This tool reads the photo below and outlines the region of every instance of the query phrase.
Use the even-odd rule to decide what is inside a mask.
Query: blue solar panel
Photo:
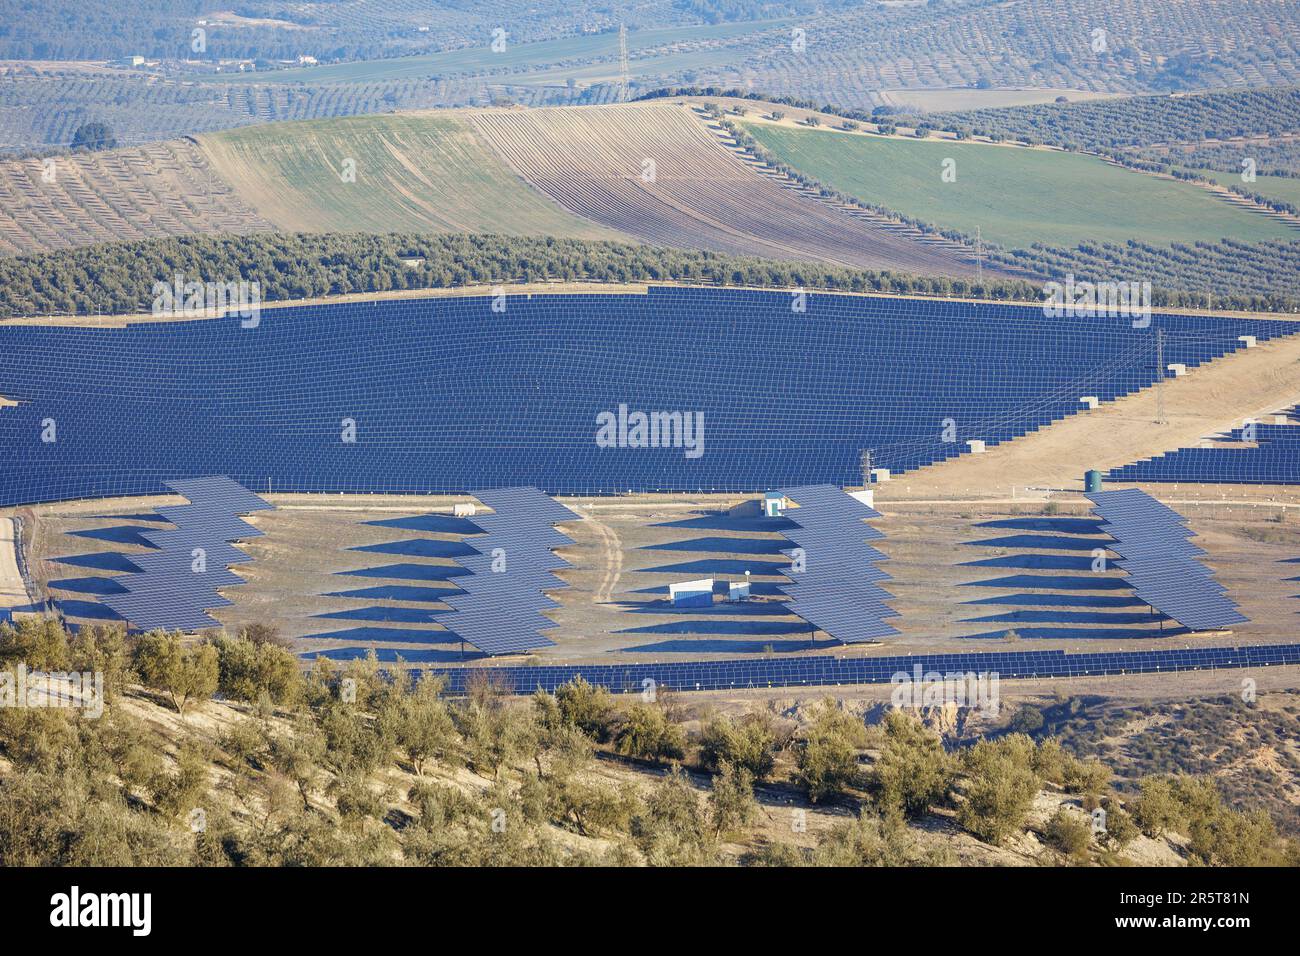
[[[210,508],[230,514],[247,514],[257,511],[274,509],[270,504],[238,483],[225,476],[207,476],[202,478],[169,480],[164,482],[165,486],[189,500],[192,505]]]
[[[893,596],[874,583],[890,576],[873,565],[888,557],[866,543],[866,539],[879,540],[884,534],[864,523],[865,518],[881,517],[878,512],[840,489],[828,484],[782,488],[780,493],[798,506],[785,512],[793,525],[781,532],[797,546],[804,570],[787,570],[792,583],[782,588],[791,599],[785,608],[843,643],[873,641],[898,632],[883,619],[897,614],[884,603]],[[793,558],[795,549],[785,549]]]
[[[1300,330],[1293,322],[1155,314],[1148,329],[1134,329],[1127,318],[1046,317],[1035,307],[810,293],[806,312],[791,322],[788,292],[654,287],[648,294],[512,296],[508,321],[491,313],[491,296],[467,296],[264,309],[257,329],[243,329],[237,319],[134,323],[118,328],[0,325],[0,393],[20,404],[0,410],[0,506],[37,501],[164,492],[165,481],[221,473],[257,492],[462,492],[485,486],[537,485],[552,493],[620,493],[636,491],[742,491],[859,480],[861,451],[871,448],[876,464],[900,472],[960,454],[969,438],[1000,443],[1078,411],[1081,394],[1109,401],[1154,383],[1156,332],[1164,332],[1164,360],[1194,367],[1238,349],[1240,334],[1264,341]],[[684,447],[599,446],[596,418],[623,405],[648,412],[664,410],[704,417],[703,455]],[[34,442],[46,417],[59,421],[58,442]],[[729,342],[779,343],[772,347],[741,349],[719,344],[719,329]],[[342,440],[342,418],[357,421],[356,442]],[[942,421],[957,421],[956,441],[942,441]]]
[[[168,482],[170,488],[190,499],[190,505],[161,507],[157,512],[175,526],[174,530],[143,532],[141,536],[158,550],[129,555],[128,560],[140,570],[112,579],[126,591],[103,596],[102,602],[137,629],[194,630],[218,625],[205,611],[232,603],[217,593],[216,588],[241,584],[243,580],[229,570],[229,565],[247,563],[248,555],[228,542],[263,533],[228,510],[234,508],[243,513],[264,510],[272,506],[225,477]]]
[[[1231,430],[1226,442],[1204,447],[1182,449],[1110,470],[1109,478],[1121,481],[1257,484],[1300,484],[1300,426],[1292,424],[1257,424],[1251,425],[1249,433],[1244,427]],[[1289,418],[1296,419],[1296,408],[1291,408]]]
[[[642,693],[647,679],[663,689],[679,691],[891,683],[900,673],[912,677],[917,667],[925,674],[996,674],[1003,679],[1118,675],[1300,664],[1300,643],[1173,650],[1079,653],[1043,651],[963,653],[854,658],[839,658],[827,655],[643,664],[612,664],[428,668],[425,673],[445,678],[450,694],[464,695],[471,681],[491,678],[496,685],[515,694],[530,694],[539,688],[549,693],[579,677],[617,693]],[[363,655],[363,649],[349,649],[344,655]]]
[[[456,611],[443,622],[461,638],[488,654],[520,653],[555,643],[540,633],[556,626],[539,611],[559,605],[542,592],[566,586],[552,571],[570,566],[548,548],[573,543],[552,525],[582,518],[533,486],[474,490],[473,495],[494,513],[475,517],[475,523],[484,533],[473,540],[477,554],[456,559],[473,574],[457,581],[466,593],[446,597],[446,603]]]
[[[1086,493],[1094,505],[1093,511],[1104,520],[1102,528],[1117,539],[1110,549],[1125,556],[1119,565],[1131,582],[1137,595],[1158,611],[1192,629],[1222,628],[1247,620],[1225,595],[1225,589],[1212,576],[1212,572],[1197,560],[1205,551],[1186,542],[1192,533],[1185,525],[1185,517],[1136,488]]]

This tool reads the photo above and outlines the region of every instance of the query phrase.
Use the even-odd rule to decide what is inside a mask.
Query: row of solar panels
[[[1107,474],[1111,480],[1133,482],[1229,483],[1236,484],[1300,484],[1300,426],[1292,424],[1256,423],[1231,430],[1228,436],[1229,442],[1202,447],[1184,448],[1113,469]],[[1297,419],[1297,406],[1287,411],[1287,418]]]
[[[1192,630],[1218,629],[1246,621],[1207,567],[1199,560],[1206,552],[1188,541],[1194,535],[1180,514],[1137,488],[1086,493],[1094,505],[1093,512],[1104,520],[1100,528],[1116,539],[1107,547],[1121,557],[1120,566],[1134,587],[1136,595],[1152,607]]]
[[[1240,347],[1239,336],[1295,335],[1297,323],[1156,314],[1149,329],[1134,329],[1126,318],[1046,317],[1032,308],[823,294],[808,296],[806,312],[792,323],[788,292],[671,289],[644,294],[510,296],[508,321],[485,322],[494,299],[481,296],[266,309],[256,330],[232,320],[132,324],[122,329],[0,325],[0,393],[19,403],[0,410],[0,505],[112,495],[161,493],[165,478],[222,473],[259,492],[466,492],[477,487],[534,484],[551,493],[624,493],[630,490],[746,491],[823,482],[857,483],[864,447],[880,466],[900,471],[961,453],[967,440],[1003,441],[1078,411],[1083,395],[1108,401],[1154,382],[1156,330],[1165,333],[1164,361],[1193,367]],[[632,413],[678,408],[682,442],[597,444],[592,431],[597,415],[614,414],[625,402]],[[717,345],[719,329],[732,341],[780,343],[777,347],[742,352]],[[707,441],[686,446],[684,428],[692,416],[703,422]],[[59,422],[58,442],[41,442],[42,421]],[[355,424],[354,442],[341,438],[341,407]],[[944,420],[952,418],[956,441],[943,441]],[[139,421],[167,421],[166,429],[140,429]]]
[[[137,629],[196,630],[219,625],[207,612],[232,603],[216,589],[244,583],[228,566],[248,562],[249,556],[229,542],[259,536],[263,533],[237,516],[273,507],[229,478],[217,476],[166,482],[167,487],[189,500],[190,504],[158,508],[156,512],[174,526],[174,530],[141,532],[143,538],[157,550],[130,555],[128,559],[139,571],[118,576],[113,580],[126,591],[103,596],[103,603]]]
[[[474,523],[484,534],[473,541],[474,554],[453,559],[472,574],[454,579],[462,591],[442,599],[454,612],[442,621],[457,637],[490,655],[524,652],[555,644],[541,632],[555,627],[555,623],[540,613],[543,608],[558,606],[543,593],[568,586],[552,572],[570,565],[550,549],[573,542],[553,526],[561,522],[578,520],[580,516],[551,499],[533,486],[476,490],[472,495],[494,512],[490,515],[475,516]]]
[[[783,552],[792,557],[791,569],[786,572],[793,583],[781,587],[790,598],[787,609],[843,643],[871,642],[899,632],[884,620],[899,614],[884,603],[892,596],[875,582],[890,579],[888,574],[874,566],[888,557],[866,542],[883,538],[883,533],[863,521],[881,517],[874,509],[834,485],[822,484],[782,488],[780,494],[799,506],[784,513],[796,526],[781,533],[796,546]]]
[[[571,565],[552,551],[573,541],[553,526],[558,523],[579,520],[580,516],[531,486],[475,490],[472,495],[493,511],[469,518],[440,515],[424,515],[373,522],[378,525],[417,531],[467,535],[463,541],[416,538],[352,549],[375,553],[450,559],[454,564],[402,563],[348,572],[370,576],[441,582],[439,586],[387,585],[333,593],[329,597],[434,602],[447,607],[416,610],[404,609],[399,617],[384,607],[347,610],[320,615],[330,619],[392,621],[441,625],[439,630],[390,629],[384,639],[411,644],[466,642],[489,655],[521,653],[555,644],[542,633],[557,626],[541,612],[560,605],[546,593],[569,586],[553,572]]]
[[[565,665],[429,668],[424,673],[445,678],[449,694],[463,695],[472,682],[486,680],[505,691],[522,695],[541,690],[550,692],[578,678],[618,693],[643,692],[648,686],[677,691],[896,683],[902,674],[911,679],[933,680],[932,675],[996,674],[1001,679],[1020,679],[1116,675],[1300,664],[1300,644],[1283,644],[1151,651],[1078,653],[1059,651],[925,655],[842,659],[829,656],[621,665]]]

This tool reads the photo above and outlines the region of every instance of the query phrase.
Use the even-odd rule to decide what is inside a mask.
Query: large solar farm
[[[468,295],[266,309],[255,328],[238,318],[14,325],[2,330],[7,407],[0,417],[6,447],[24,449],[0,480],[2,499],[20,515],[26,589],[73,626],[123,620],[133,628],[193,631],[273,621],[306,659],[375,656],[386,665],[451,669],[457,682],[487,667],[522,694],[586,673],[619,691],[640,690],[644,678],[689,691],[885,683],[911,659],[964,671],[998,669],[1005,678],[1078,677],[1297,664],[1288,508],[1300,453],[1293,364],[1300,324],[1278,318],[1156,312],[1148,323],[1105,317],[1047,317],[1036,307],[875,296],[649,285],[635,292]],[[1249,379],[1240,404],[1205,405]]]
[[[1300,75],[1295,6],[1251,0],[661,0],[240,4],[0,0],[0,873],[8,866],[982,866],[1300,866]]]

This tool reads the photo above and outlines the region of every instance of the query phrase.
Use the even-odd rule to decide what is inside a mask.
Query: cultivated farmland
[[[1229,239],[1255,242],[1296,237],[1288,226],[1222,201],[1199,187],[1117,167],[1094,157],[1046,150],[984,144],[911,140],[782,127],[762,122],[745,122],[746,130],[779,160],[848,195],[935,224],[973,234],[979,226],[985,239],[1013,248],[1039,243],[1068,247],[1091,241],[1124,242],[1131,239],[1161,244]],[[941,176],[946,158],[955,161],[956,180],[947,183]]]
[[[448,232],[459,231],[594,238],[622,238],[572,214],[526,185],[487,148],[473,128],[448,115],[423,115],[365,117],[252,127],[203,137],[200,142],[215,167],[261,215],[282,229],[294,231]]]
[[[273,228],[271,223],[259,217],[211,167],[202,151],[190,140],[86,154],[0,162],[0,254],[8,255],[101,242],[198,233],[245,233]]]
[[[975,270],[949,249],[920,242],[896,229],[820,203],[760,174],[723,146],[719,139],[683,107],[652,104],[601,108],[485,112],[474,116],[473,123],[521,176],[571,210],[605,226],[655,244],[791,259],[814,259],[844,265],[963,275]]]

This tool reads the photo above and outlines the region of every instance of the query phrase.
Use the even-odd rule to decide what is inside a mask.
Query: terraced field
[[[524,179],[574,212],[604,226],[656,244],[789,259],[814,259],[841,265],[954,275],[972,275],[975,268],[948,249],[919,242],[880,224],[820,203],[761,175],[731,152],[684,107],[661,104],[479,113],[471,121]]]
[[[611,239],[624,237],[578,217],[526,185],[487,147],[472,127],[448,115],[418,114],[364,117],[251,127],[202,137],[200,141],[215,168],[259,214],[281,229],[293,231],[449,232],[457,231]],[[355,176],[350,182],[345,175],[350,167]]]
[[[1218,199],[1200,187],[1119,168],[1087,155],[985,144],[911,140],[797,128],[747,120],[745,129],[778,159],[847,194],[941,226],[973,234],[978,226],[985,238],[1014,249],[1037,243],[1071,247],[1090,240],[1122,243],[1131,239],[1161,244],[1229,239],[1248,242],[1295,238],[1298,234],[1285,224]],[[945,159],[955,160],[956,180],[947,182],[941,176]]]
[[[273,229],[272,224],[259,216],[212,168],[203,152],[191,140],[180,140],[135,148],[51,158],[49,167],[40,159],[0,161],[0,256],[102,242],[198,233],[244,233]]]

